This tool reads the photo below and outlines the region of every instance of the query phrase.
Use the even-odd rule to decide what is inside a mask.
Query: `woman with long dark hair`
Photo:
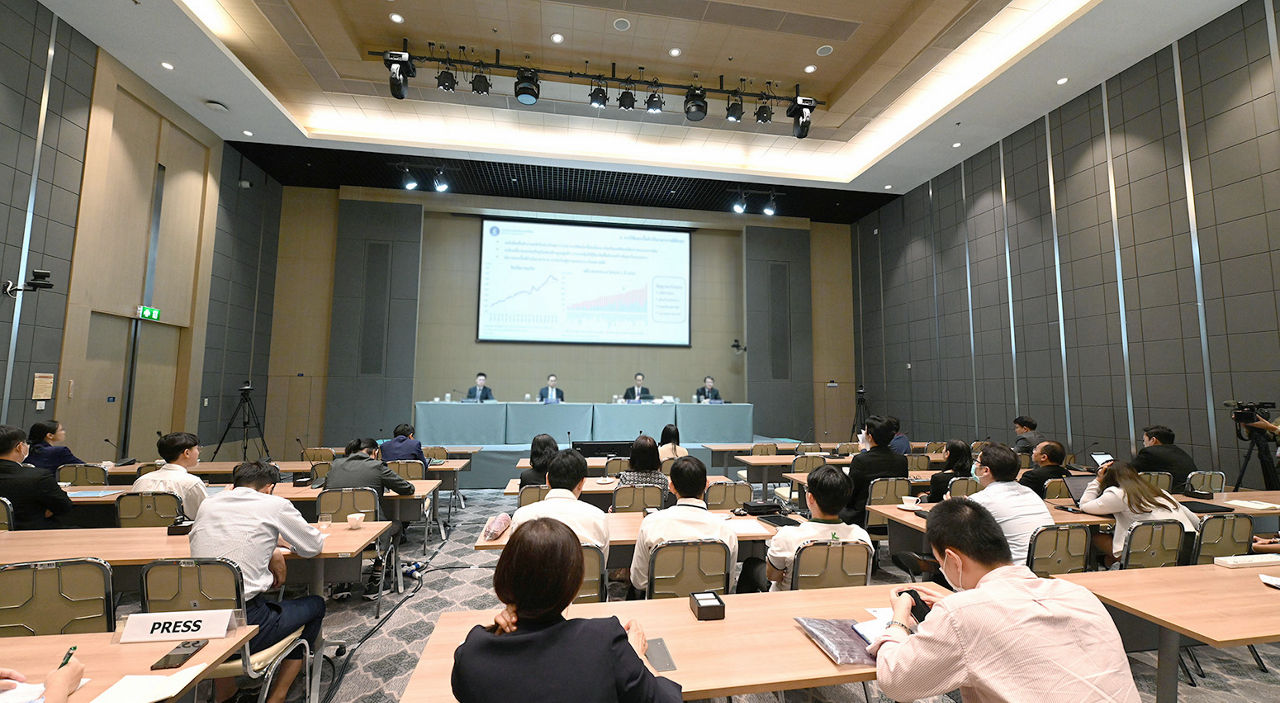
[[[1174,519],[1182,523],[1185,532],[1194,533],[1200,525],[1197,517],[1168,493],[1157,488],[1146,480],[1127,462],[1120,461],[1106,463],[1098,470],[1097,477],[1089,483],[1080,501],[1079,508],[1089,514],[1114,516],[1116,522],[1114,535],[1099,534],[1095,536],[1095,546],[1103,553],[1109,552],[1117,560],[1122,554],[1126,539],[1134,524],[1140,521]]]
[[[621,484],[635,485],[650,484],[660,486],[665,494],[668,489],[668,479],[661,471],[661,461],[659,457],[658,445],[653,438],[647,435],[640,435],[633,443],[630,456],[630,465],[629,469],[620,473],[618,477]]]
[[[55,473],[60,466],[70,464],[82,464],[87,463],[74,455],[68,447],[64,446],[67,435],[65,427],[55,419],[40,421],[33,424],[28,435],[28,442],[30,450],[26,463]],[[103,462],[109,466],[109,462]]]
[[[936,503],[945,499],[951,478],[972,476],[972,456],[969,444],[957,439],[952,439],[947,441],[944,451],[944,468],[930,477],[930,491],[920,496],[930,503]]]

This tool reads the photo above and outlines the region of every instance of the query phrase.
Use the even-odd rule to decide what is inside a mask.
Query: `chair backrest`
[[[906,478],[878,478],[870,482],[867,505],[888,505],[901,503],[903,497],[910,493],[910,481]],[[867,526],[885,525],[889,521],[886,517],[867,512]]]
[[[1051,525],[1039,528],[1030,537],[1026,566],[1042,578],[1050,575],[1083,572],[1087,570],[1090,545],[1090,531],[1088,526],[1079,524],[1070,525]]]
[[[806,541],[797,550],[791,568],[791,588],[795,590],[870,585],[872,551],[869,545],[859,541]]]
[[[906,454],[908,470],[918,471],[923,470],[928,470],[930,466],[930,461],[927,454]]]
[[[573,603],[603,602],[607,600],[607,588],[608,582],[605,567],[605,561],[602,549],[596,545],[582,545],[584,563],[583,582]]]
[[[98,558],[79,558],[42,562],[28,562],[0,565],[0,637],[53,635],[75,633],[112,632],[115,625],[111,567]]]
[[[977,479],[967,476],[958,476],[952,478],[948,483],[948,493],[953,497],[969,496],[982,490],[981,484]]]
[[[605,472],[606,476],[615,476],[622,472],[630,469],[630,461],[628,458],[614,457],[607,460],[605,466]]]
[[[675,462],[676,458],[670,458],[662,461],[660,468],[661,472],[666,476],[670,476],[672,466]]]
[[[1017,453],[1019,469],[1027,469],[1031,468],[1031,455],[1028,453]]]
[[[429,446],[421,448],[425,458],[429,460],[439,460],[443,461],[448,459],[448,452],[446,448],[442,446]]]
[[[709,510],[729,510],[739,508],[745,503],[750,501],[753,496],[753,487],[747,482],[718,482],[709,484],[704,494],[704,500]]]
[[[0,531],[9,531],[14,529],[13,524],[13,510],[12,505],[7,498],[0,497]]]
[[[311,462],[332,462],[335,457],[335,453],[332,448],[324,447],[312,447],[301,450],[301,460]]]
[[[158,464],[153,461],[149,462],[145,462],[138,464],[138,467],[136,471],[136,476],[140,477],[160,469],[163,464]]]
[[[1193,490],[1211,492],[1222,492],[1225,488],[1226,477],[1224,472],[1214,471],[1195,471],[1189,473],[1187,477],[1187,487]]]
[[[798,455],[808,453],[816,453],[822,451],[821,445],[818,443],[798,443],[794,453]]]
[[[753,445],[751,449],[751,455],[776,455],[778,452],[778,448],[776,444],[772,443],[759,443]]]
[[[826,458],[822,456],[812,455],[797,455],[793,460],[791,466],[792,472],[799,473],[808,473],[826,464]]]
[[[716,540],[667,541],[653,550],[650,557],[650,576],[647,591],[648,599],[687,597],[690,593],[710,591],[727,595],[731,572],[730,553],[726,544]]]
[[[1220,556],[1236,556],[1250,553],[1253,533],[1253,522],[1250,516],[1237,513],[1227,514],[1219,513],[1205,516],[1201,523],[1197,532],[1194,550],[1195,557],[1193,564],[1211,564],[1214,558]]]
[[[394,460],[386,462],[389,468],[398,475],[407,480],[423,480],[426,478],[425,467],[422,462],[415,460]]]
[[[1077,455],[1073,453],[1069,453],[1065,455],[1064,461],[1064,465],[1072,465],[1076,464]]]
[[[619,484],[613,492],[613,512],[642,512],[651,507],[661,509],[663,499],[661,486],[649,484]]]
[[[366,487],[346,488],[324,489],[317,496],[316,509],[317,515],[330,514],[334,522],[344,522],[347,515],[358,512],[365,514],[366,521],[373,521],[378,519],[379,497],[374,489]]]
[[[164,527],[172,524],[184,513],[180,497],[175,494],[167,492],[129,492],[118,495],[115,502],[117,527]]]
[[[989,442],[985,440],[979,440],[971,443],[970,448],[971,448],[971,452],[975,458],[979,452],[989,444]]]
[[[176,611],[236,609],[244,607],[242,572],[235,563],[225,558],[191,558],[153,561],[143,566],[141,574],[141,608],[143,612],[172,612]]]
[[[1122,569],[1137,568],[1155,568],[1178,565],[1184,530],[1181,521],[1169,520],[1140,521],[1135,523],[1126,537],[1120,563]]]
[[[67,464],[59,467],[57,471],[57,480],[78,486],[93,485],[107,485],[107,470],[100,466],[84,464]]]
[[[932,454],[938,453],[939,454],[944,452],[946,448],[946,443],[939,441],[926,442],[925,453]]]
[[[527,485],[521,487],[518,498],[518,507],[522,507],[526,505],[541,501],[545,498],[550,489],[548,485]]]
[[[1172,487],[1172,474],[1168,472],[1140,472],[1140,476],[1150,484],[1159,490],[1168,492]]]
[[[837,447],[835,453],[839,455],[849,455],[858,453],[860,449],[859,445],[854,442],[842,442]]]
[[[1046,481],[1045,486],[1045,495],[1046,499],[1056,499],[1071,498],[1070,492],[1064,480],[1060,478],[1054,478]]]
[[[332,467],[331,462],[317,462],[312,465],[311,470],[311,475],[313,482],[323,478],[328,474]]]

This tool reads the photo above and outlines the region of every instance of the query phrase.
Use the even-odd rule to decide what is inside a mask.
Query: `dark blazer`
[[[1024,434],[1018,435],[1013,446],[1014,451],[1020,453],[1032,453],[1037,445],[1047,439],[1044,434],[1036,430],[1032,430]]]
[[[1064,478],[1072,474],[1064,467],[1057,465],[1047,465],[1033,468],[1024,473],[1018,482],[1033,490],[1043,499],[1046,493],[1046,482],[1051,479],[1058,478]]]
[[[626,633],[616,617],[567,620],[557,617],[548,623],[531,625],[521,622],[514,633],[495,635],[479,625],[471,630],[466,639],[455,651],[451,682],[453,695],[462,703],[562,703],[675,703],[681,700],[681,686],[672,680],[651,674],[628,641]]]
[[[423,454],[421,442],[409,437],[397,436],[380,445],[380,451],[383,461],[410,460],[418,460],[427,466],[427,461]]]
[[[492,389],[487,385],[483,387],[479,399],[476,395],[477,387],[473,385],[468,390],[466,398],[469,399],[475,399],[480,401],[495,400],[495,399]]]
[[[626,400],[630,400],[637,399],[634,386],[629,386],[623,394],[623,398]],[[649,388],[641,386],[641,390],[640,399],[653,398]]]
[[[911,449],[909,437],[904,433],[900,433],[895,435],[889,444],[890,448],[896,453],[905,455],[911,453]]]
[[[970,476],[971,467],[962,467],[966,470],[960,472],[952,471],[940,471],[934,474],[930,478],[930,487],[926,503],[936,503],[942,501],[945,497],[948,490],[950,480],[957,477]]]
[[[705,398],[711,400],[722,400],[719,389],[714,387],[708,391],[704,385],[698,387],[694,394],[697,401],[700,402]]]
[[[390,469],[383,461],[372,458],[363,452],[335,459],[329,472],[322,480],[324,488],[348,488],[369,487],[377,491],[380,496],[388,489],[402,495],[411,495],[414,491],[413,485]]]
[[[854,455],[851,461],[849,474],[853,483],[853,492],[845,509],[840,512],[840,519],[847,524],[866,525],[866,503],[868,499],[870,482],[874,479],[888,477],[908,477],[907,460],[905,456],[898,454],[886,446],[874,446],[868,451]]]
[[[71,500],[58,484],[54,476],[47,470],[25,466],[9,460],[0,460],[0,496],[8,499],[14,508],[14,529],[47,529],[63,527],[56,517],[68,512],[72,507]],[[46,517],[46,511],[52,513],[52,517]]]
[[[68,447],[43,444],[32,445],[26,462],[32,466],[54,472],[62,465],[71,464],[82,464],[86,463],[74,455]]]
[[[1131,463],[1134,469],[1140,472],[1147,471],[1160,471],[1172,474],[1172,488],[1171,493],[1178,493],[1184,490],[1188,474],[1197,470],[1194,460],[1189,454],[1175,444],[1154,445],[1141,449],[1134,458]]]
[[[547,481],[547,477],[545,473],[534,468],[530,468],[521,472],[520,477],[520,487],[532,485],[537,486],[542,485],[546,485]]]
[[[545,402],[548,398],[548,387],[544,386],[539,390],[538,396],[538,400]],[[559,388],[555,388],[554,391],[556,400],[560,402],[564,402],[565,398],[563,390]]]

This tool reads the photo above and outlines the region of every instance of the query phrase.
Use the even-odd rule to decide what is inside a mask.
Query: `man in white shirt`
[[[583,543],[593,545],[602,549],[606,563],[609,549],[609,531],[605,513],[597,507],[579,499],[587,474],[587,462],[577,450],[569,449],[557,452],[550,462],[547,475],[547,482],[550,489],[543,500],[520,507],[513,515],[510,527],[512,532],[523,523],[540,518],[553,518],[570,527]]]
[[[745,559],[737,588],[738,593],[760,592],[768,581],[772,583],[770,591],[790,590],[792,580],[791,567],[798,549],[807,541],[860,541],[872,547],[870,536],[861,526],[844,524],[838,514],[846,505],[852,492],[852,480],[840,469],[830,465],[824,465],[810,472],[807,477],[807,504],[812,518],[795,526],[781,527],[770,541],[765,561],[754,557]]]
[[[723,515],[709,512],[702,498],[707,486],[706,466],[694,456],[684,456],[672,463],[669,486],[678,498],[674,506],[648,515],[642,521],[637,537],[630,569],[630,579],[633,590],[632,595],[645,593],[649,583],[649,561],[653,550],[664,543],[672,541],[713,539],[723,542],[728,546],[730,570],[736,562],[737,550],[736,534]]]
[[[942,695],[958,688],[965,703],[1018,700],[1042,703],[1137,703],[1139,698],[1119,633],[1103,605],[1085,588],[1062,580],[1038,578],[1023,565],[1016,565],[991,513],[969,498],[952,498],[931,509],[925,536],[955,594],[924,584],[907,584],[896,588],[890,598],[894,617],[882,636],[867,649],[876,656],[877,684],[891,700],[906,701]],[[932,609],[913,635],[912,598],[903,592],[914,589]]]
[[[130,490],[134,492],[156,491],[176,494],[181,500],[183,513],[189,518],[195,518],[207,495],[203,481],[189,472],[199,461],[199,441],[196,435],[185,432],[175,432],[160,437],[156,445],[159,456],[166,462],[162,467],[136,478]]]
[[[1014,563],[1025,564],[1031,535],[1040,527],[1054,524],[1053,517],[1043,499],[1031,489],[1017,482],[1019,467],[1017,456],[1009,447],[999,444],[990,444],[981,451],[976,462],[975,476],[984,488],[969,497],[990,511],[1006,537]]]
[[[191,556],[195,558],[226,558],[236,563],[242,574],[247,624],[259,625],[259,630],[249,643],[252,653],[274,645],[300,627],[314,654],[325,611],[324,599],[317,595],[279,601],[263,594],[284,581],[286,570],[284,556],[290,551],[302,557],[315,557],[321,550],[326,536],[308,523],[287,499],[271,495],[280,478],[279,471],[264,460],[237,465],[232,476],[233,487],[205,500],[189,536]],[[291,685],[302,666],[302,651],[294,650],[280,666],[267,703],[283,703]],[[215,684],[216,700],[224,701],[235,693],[235,679],[216,679]]]

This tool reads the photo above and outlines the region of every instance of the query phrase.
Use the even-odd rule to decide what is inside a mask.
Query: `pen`
[[[73,655],[77,649],[77,646],[71,646],[67,651],[61,663],[58,668],[65,667],[69,662]]]

